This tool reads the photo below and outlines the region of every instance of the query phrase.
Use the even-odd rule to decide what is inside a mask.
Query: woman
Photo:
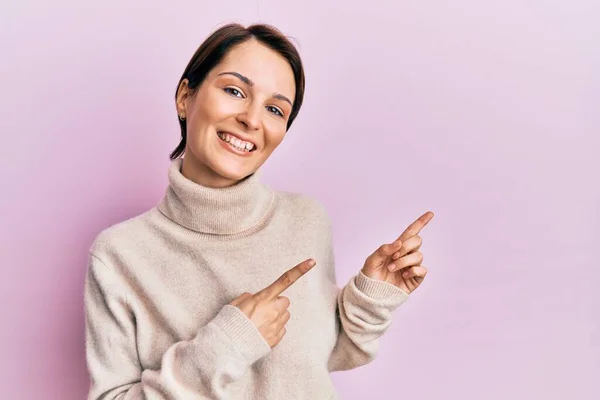
[[[427,212],[392,243],[384,245],[368,257],[362,269],[342,290],[336,286],[330,224],[323,206],[311,198],[294,193],[276,192],[260,182],[258,169],[281,142],[301,107],[304,90],[304,71],[296,48],[277,30],[265,25],[227,25],[214,32],[197,50],[183,74],[175,94],[182,135],[181,144],[173,151],[167,191],[161,202],[148,212],[102,231],[91,246],[85,289],[87,362],[91,380],[89,399],[194,399],[221,398],[244,399],[325,399],[338,398],[328,373],[359,367],[374,359],[379,338],[391,324],[391,314],[422,281],[427,271],[421,264],[419,231],[434,215]]]

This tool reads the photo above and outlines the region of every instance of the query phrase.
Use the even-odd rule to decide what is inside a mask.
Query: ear
[[[176,102],[176,110],[178,115],[181,120],[186,118],[187,105],[187,101],[189,98],[190,90],[188,86],[188,79],[184,79],[180,84],[177,91]]]

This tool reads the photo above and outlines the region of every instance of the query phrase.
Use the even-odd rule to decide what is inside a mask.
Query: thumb
[[[384,244],[380,246],[377,250],[366,259],[364,267],[368,269],[376,269],[382,267],[385,260],[401,248],[402,242],[398,239],[390,244]]]

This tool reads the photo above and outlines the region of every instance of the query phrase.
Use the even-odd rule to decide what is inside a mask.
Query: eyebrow
[[[231,75],[236,77],[242,81],[246,84],[251,87],[254,86],[254,82],[252,80],[245,76],[239,73],[235,72],[223,72],[218,74],[219,76],[222,75]],[[280,100],[288,102],[291,106],[293,106],[292,102],[285,96],[281,94],[277,93],[276,92],[273,96],[273,97]]]
[[[277,93],[276,93],[272,96],[275,98],[284,101],[288,102],[291,105],[289,106],[293,106],[292,102],[285,96],[281,94]]]

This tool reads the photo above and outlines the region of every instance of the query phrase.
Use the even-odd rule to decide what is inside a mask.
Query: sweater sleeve
[[[341,289],[337,286],[335,268],[331,225],[328,220],[326,236],[326,266],[331,286],[335,288],[337,297],[336,312],[336,328],[338,333],[337,340],[328,362],[328,368],[329,372],[349,370],[368,364],[376,357],[379,345],[379,339],[391,325],[392,319],[392,312],[408,299],[409,295],[404,291],[389,283],[372,279],[366,276],[360,271]]]
[[[270,348],[251,321],[236,307],[226,304],[209,323],[201,328],[193,338],[172,344],[163,354],[160,369],[142,369],[137,353],[135,316],[122,283],[111,268],[91,253],[85,282],[84,297],[86,332],[86,358],[90,379],[88,399],[125,400],[192,398],[197,399],[218,399],[226,397],[228,385],[241,378],[252,364],[269,353]]]
[[[372,279],[360,272],[349,281],[337,294],[336,322],[338,330],[337,342],[329,358],[328,367],[330,372],[348,370],[362,366],[372,361],[377,355],[379,344],[379,339],[391,325],[393,311],[398,307],[408,298],[408,294],[393,285]]]

